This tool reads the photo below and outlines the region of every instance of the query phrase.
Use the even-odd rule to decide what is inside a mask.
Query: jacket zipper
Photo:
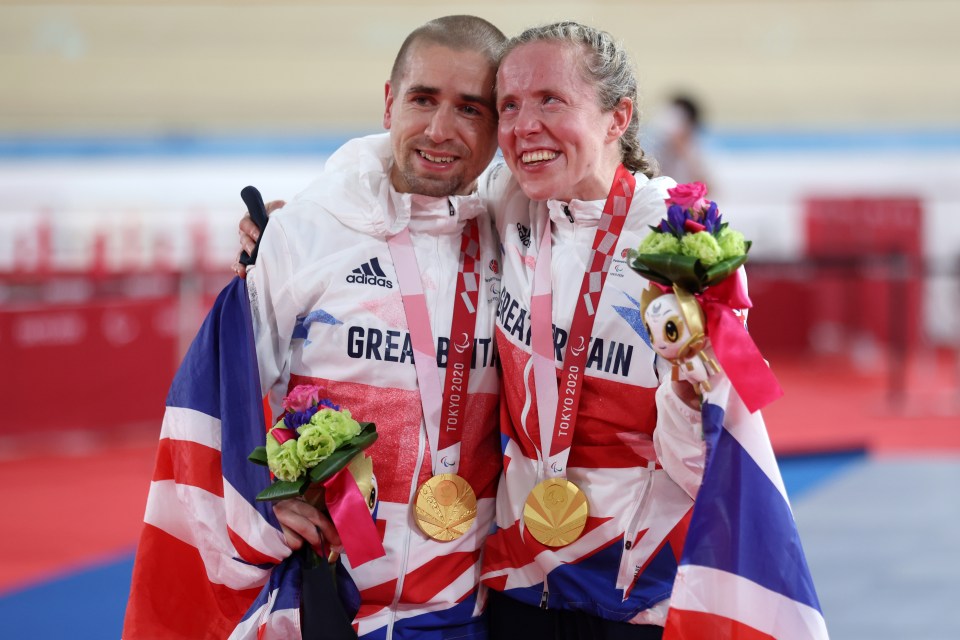
[[[640,516],[647,501],[652,492],[653,474],[655,467],[655,463],[651,461],[647,466],[648,475],[646,485],[638,505],[633,514],[625,531],[625,538],[624,545],[626,550],[630,550],[633,545],[633,541],[636,536]]]
[[[411,530],[406,528],[400,563],[400,569],[394,597],[390,607],[390,615],[386,638],[390,640],[393,636],[393,628],[396,618],[397,609],[404,585],[410,545]],[[417,483],[425,452],[423,432],[422,429],[418,444],[418,455],[411,483],[411,489],[408,501],[408,505],[414,504],[418,487]]]
[[[545,571],[543,574],[543,582],[544,586],[539,607],[542,609],[548,609],[548,605],[549,593],[547,583],[547,575]],[[544,464],[541,453],[537,458],[537,483],[541,482],[544,478]],[[521,512],[519,524],[523,526],[524,522],[522,512]],[[529,417],[529,412],[524,417],[524,425]],[[529,380],[526,369],[523,379]],[[528,392],[528,396],[532,399],[533,395]],[[530,431],[525,429],[530,436]],[[533,361],[528,360],[528,364]]]

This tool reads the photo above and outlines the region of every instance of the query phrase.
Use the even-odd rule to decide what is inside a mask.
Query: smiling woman
[[[580,61],[583,52],[578,45],[536,42],[518,47],[508,54],[501,65],[498,77],[499,142],[507,163],[530,199],[594,200],[605,197],[614,168],[621,162],[617,140],[624,134],[633,112],[633,101],[629,98],[622,99],[613,110],[602,109],[598,101],[596,87],[584,78]]]
[[[493,170],[484,185],[491,195],[504,261],[497,334],[504,388],[501,427],[505,464],[498,490],[497,527],[486,543],[482,580],[490,589],[490,636],[654,640],[663,636],[674,594],[682,605],[683,589],[673,592],[688,524],[696,519],[693,499],[704,489],[725,484],[704,479],[704,432],[732,406],[723,428],[739,428],[766,435],[760,411],[743,411],[725,373],[711,369],[718,391],[712,396],[672,373],[655,354],[640,317],[645,279],[625,276],[619,266],[665,212],[665,201],[677,186],[670,177],[654,177],[637,140],[637,81],[625,50],[609,33],[572,21],[530,28],[507,43],[497,78],[500,147],[510,172]]]

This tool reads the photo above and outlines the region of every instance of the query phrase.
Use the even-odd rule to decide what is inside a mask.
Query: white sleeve
[[[498,230],[503,217],[506,199],[512,183],[512,174],[502,159],[495,159],[481,175],[478,181],[478,194],[485,204],[490,215],[494,222],[495,226]]]
[[[295,298],[295,281],[292,255],[282,217],[273,214],[261,240],[256,264],[248,272],[247,281],[262,394],[267,395],[274,415],[279,415],[281,401],[287,390],[290,374],[291,341],[299,312],[299,305]]]
[[[668,474],[691,498],[695,498],[702,480],[705,462],[705,444],[702,437],[702,425],[700,412],[689,407],[674,393],[669,377],[658,388],[656,393],[657,415],[657,425],[653,434],[654,446],[660,463]]]

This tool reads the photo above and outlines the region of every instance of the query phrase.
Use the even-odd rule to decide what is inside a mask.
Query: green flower
[[[337,443],[326,427],[321,425],[308,424],[300,427],[300,435],[297,441],[297,448],[300,458],[306,468],[312,468],[330,456],[337,447]]]
[[[709,266],[718,263],[722,258],[722,253],[719,244],[712,234],[705,232],[685,234],[680,242],[681,246],[681,254],[697,258],[704,264]]]
[[[273,435],[271,431],[266,438],[266,447],[268,466],[271,471],[279,480],[288,481],[295,481],[306,471],[298,451],[297,439],[286,440],[281,446]]]
[[[337,447],[360,433],[361,429],[359,423],[351,417],[349,410],[345,409],[338,411],[329,408],[319,409],[311,418],[310,424],[318,426],[324,429],[333,439]]]
[[[719,234],[718,241],[722,255],[722,259],[728,259],[746,254],[747,249],[744,237],[742,233],[725,227]]]
[[[681,253],[680,242],[676,237],[669,233],[651,232],[642,240],[637,251],[640,254],[677,254]]]

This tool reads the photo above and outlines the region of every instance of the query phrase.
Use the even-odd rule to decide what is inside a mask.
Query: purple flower
[[[317,404],[302,411],[288,412],[284,415],[284,422],[287,427],[294,430],[310,421],[311,417],[316,413],[319,407]]]
[[[341,407],[328,399],[321,399],[319,403],[315,410],[322,408],[329,408],[335,411],[340,411]]]
[[[714,233],[719,229],[721,222],[717,204],[711,201],[709,207],[701,223],[706,227],[707,232]]]
[[[673,204],[669,206],[667,222],[672,232],[679,237],[680,236],[684,235],[684,221],[690,217],[687,211],[680,205]]]

